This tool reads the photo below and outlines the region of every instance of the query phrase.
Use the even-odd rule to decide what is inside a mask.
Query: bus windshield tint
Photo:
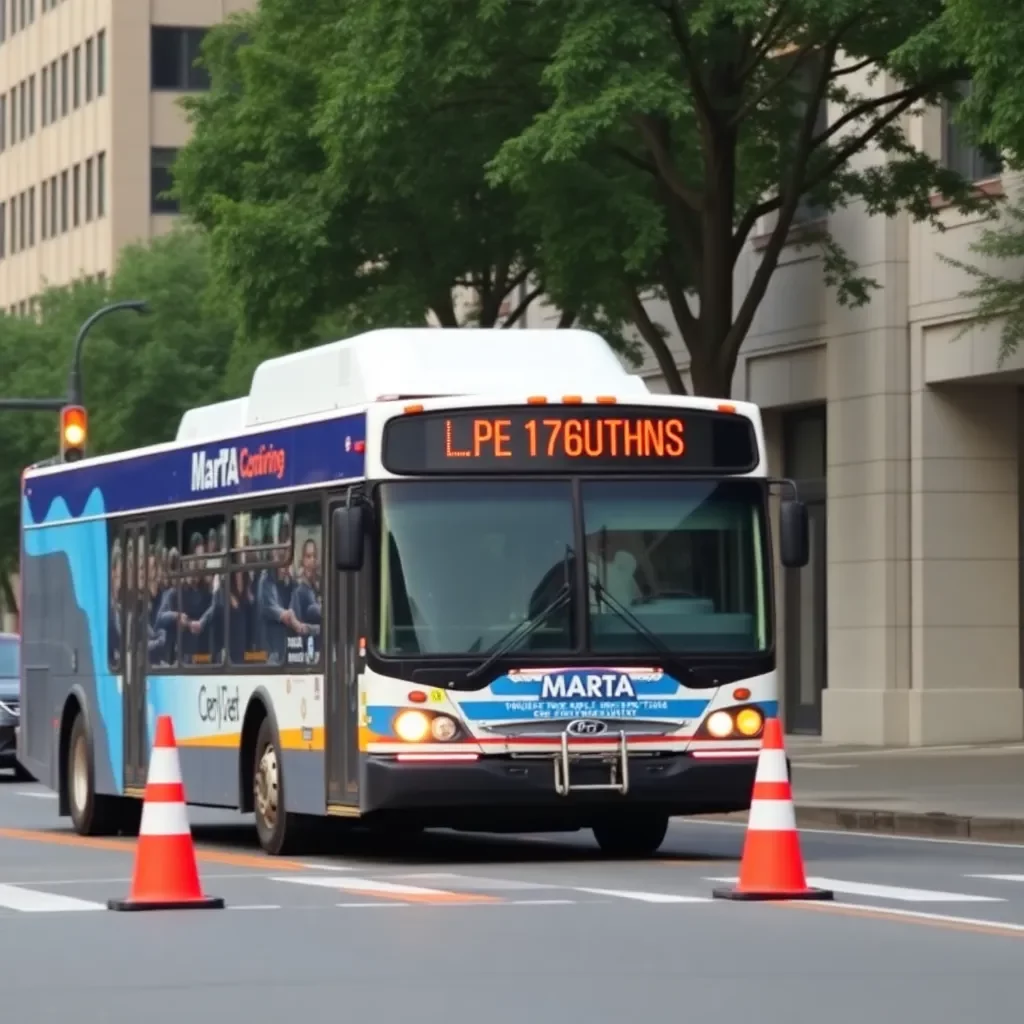
[[[381,587],[377,646],[384,655],[411,657],[436,654],[485,655],[515,629],[549,606],[565,582],[567,558],[573,550],[572,491],[566,482],[438,482],[391,482],[379,488]],[[546,652],[567,651],[576,646],[572,600],[554,611],[513,649]]]
[[[601,584],[588,589],[590,648],[595,652],[635,653],[653,648],[628,619],[635,618],[674,652],[754,652],[769,646],[766,583],[767,559],[762,487],[754,482],[643,481],[639,482],[586,482],[581,486],[589,580]]]

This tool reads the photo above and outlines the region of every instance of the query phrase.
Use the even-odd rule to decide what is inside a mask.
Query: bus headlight
[[[423,742],[428,739],[431,733],[431,722],[427,715],[420,711],[414,710],[406,710],[399,713],[394,720],[394,729],[397,736],[405,742],[416,743]]]
[[[732,734],[734,727],[733,719],[729,713],[725,711],[718,711],[711,714],[708,718],[705,724],[708,733],[712,736],[719,739],[723,739]]]
[[[755,737],[762,730],[764,721],[763,716],[759,710],[753,707],[749,707],[741,710],[736,717],[736,727],[739,733],[746,737]]]
[[[434,740],[441,742],[447,742],[453,739],[457,733],[458,729],[457,725],[454,720],[449,717],[443,715],[439,715],[432,720],[430,724],[430,729]]]

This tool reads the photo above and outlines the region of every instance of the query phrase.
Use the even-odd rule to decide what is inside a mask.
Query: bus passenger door
[[[359,719],[357,669],[358,618],[357,614],[358,574],[334,570],[334,554],[329,542],[323,569],[329,577],[328,604],[329,628],[325,688],[325,732],[328,805],[358,808],[358,723]],[[330,506],[326,522],[330,523],[337,503]]]
[[[146,783],[147,763],[146,706],[146,667],[148,659],[149,616],[147,578],[148,561],[147,534],[145,526],[130,524],[124,528],[122,661],[123,671],[122,694],[123,718],[124,784],[126,791],[144,789]]]

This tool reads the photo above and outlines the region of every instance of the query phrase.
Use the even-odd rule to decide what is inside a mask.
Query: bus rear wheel
[[[257,734],[253,771],[253,806],[258,837],[261,846],[267,853],[275,856],[295,852],[302,839],[302,820],[300,816],[285,812],[285,783],[279,738],[270,718],[264,718]]]
[[[604,855],[622,859],[652,857],[661,846],[667,833],[669,821],[668,816],[652,814],[615,816],[592,826],[594,837]]]
[[[89,736],[84,716],[80,713],[75,717],[70,733],[67,756],[65,784],[72,823],[77,834],[85,836],[117,835],[121,827],[121,801],[115,797],[96,794],[95,786],[95,772],[90,750]]]

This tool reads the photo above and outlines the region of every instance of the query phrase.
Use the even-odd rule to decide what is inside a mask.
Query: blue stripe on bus
[[[61,518],[67,520],[98,513],[86,510],[93,494],[100,491],[106,515],[119,515],[138,510],[257,494],[268,491],[284,490],[363,476],[365,464],[366,416],[361,413],[150,454],[132,455],[104,463],[83,462],[61,472],[27,477],[24,498],[31,513],[27,525]]]
[[[109,595],[109,576],[106,522],[100,518],[91,518],[48,528],[45,523],[70,519],[70,512],[62,499],[56,498],[48,508],[46,518],[34,524],[41,528],[24,531],[24,552],[29,557],[62,555],[67,559],[75,600],[86,620],[90,649],[92,675],[95,682],[97,707],[110,760],[110,769],[118,792],[123,789],[123,752],[122,701],[116,677],[109,673],[107,666],[106,635]],[[92,490],[79,513],[83,517],[100,517],[105,513],[103,498],[98,490]],[[26,527],[35,523],[30,502],[22,501],[22,522]],[[32,661],[32,652],[26,651],[26,661]],[[79,674],[87,674],[87,666],[81,666]]]

